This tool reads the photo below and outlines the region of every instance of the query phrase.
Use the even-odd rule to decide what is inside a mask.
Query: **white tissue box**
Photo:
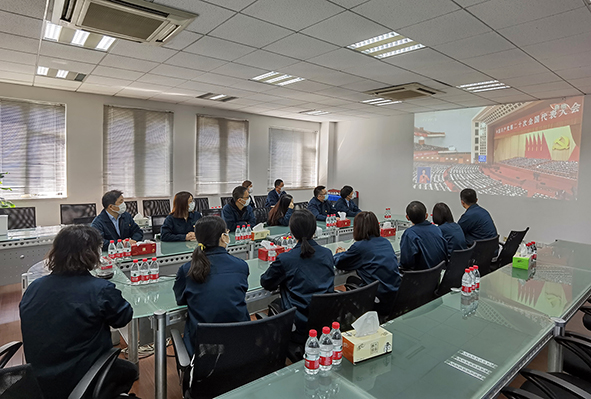
[[[361,337],[356,337],[356,330],[351,330],[342,334],[343,338],[343,348],[342,350],[343,356],[354,364],[392,351],[392,334],[381,327],[379,327],[376,333]]]

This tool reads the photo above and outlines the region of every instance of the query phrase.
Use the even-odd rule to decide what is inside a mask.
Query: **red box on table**
[[[144,243],[139,245],[135,244],[134,243],[131,247],[131,255],[134,256],[144,255],[156,253],[156,243]]]
[[[396,234],[396,228],[392,227],[393,228],[382,228],[380,229],[380,233],[381,237],[388,237],[395,236]]]
[[[337,220],[337,227],[339,228],[346,227],[350,227],[351,225],[351,220],[347,218],[343,219],[341,219]]]
[[[258,249],[258,257],[260,260],[267,261],[268,259],[268,251],[266,248],[262,247]],[[281,253],[285,252],[284,248],[281,246],[274,246],[275,252],[276,250],[276,255],[279,255]]]

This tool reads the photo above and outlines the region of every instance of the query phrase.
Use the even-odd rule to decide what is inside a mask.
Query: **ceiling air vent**
[[[123,39],[139,42],[152,43],[158,45],[164,44],[185,28],[195,19],[198,15],[141,0],[55,0],[51,23]]]
[[[412,83],[403,85],[393,86],[381,89],[373,90],[364,93],[379,97],[396,101],[401,101],[425,97],[429,97],[443,92],[425,86],[418,83]]]

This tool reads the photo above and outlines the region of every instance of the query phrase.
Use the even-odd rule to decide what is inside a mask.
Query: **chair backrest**
[[[490,239],[484,240],[479,240],[475,241],[475,248],[474,248],[472,264],[478,266],[481,277],[485,276],[491,271],[491,267],[492,259],[497,251],[499,246],[498,241],[499,236],[498,235],[495,237]]]
[[[498,257],[497,263],[499,267],[507,264],[512,263],[512,259],[516,252],[519,246],[523,240],[529,229],[529,226],[525,230],[521,231],[511,231]]]
[[[346,331],[352,329],[351,325],[363,314],[374,309],[375,299],[380,282],[376,281],[368,285],[349,291],[313,295],[308,310],[308,326],[307,330],[314,329],[321,333],[322,327],[326,326],[331,327],[332,322],[336,321],[340,323],[341,331]]]
[[[152,233],[155,234],[159,234],[161,231],[161,227],[166,219],[167,215],[153,215],[151,216],[152,224]]]
[[[192,397],[211,397],[219,395],[261,377],[276,371],[285,366],[288,346],[295,314],[295,307],[277,315],[260,320],[234,323],[199,323],[194,334],[195,340],[194,344],[195,352],[191,391]]]
[[[268,221],[268,215],[271,209],[272,208],[266,207],[262,207],[264,208],[257,208],[253,209],[253,213],[254,213],[256,219],[256,223],[264,223]]]
[[[265,195],[261,196],[254,196],[254,204],[255,208],[264,208],[265,206],[267,196]]]
[[[5,398],[14,398],[43,399],[43,395],[41,389],[33,372],[32,366],[29,364],[0,369],[0,397]]]
[[[97,214],[96,209],[96,203],[90,203],[88,204],[60,204],[60,210],[61,224],[66,225],[70,224],[74,224],[74,219],[86,217],[96,217]]]
[[[307,209],[308,205],[308,202],[297,202],[299,203],[294,203],[294,210],[296,210]]]
[[[126,207],[126,212],[127,212],[133,217],[135,217],[138,213],[138,202],[136,201],[125,201]]]
[[[208,198],[194,198],[195,206],[195,210],[196,210],[202,213],[204,211],[209,209],[209,202]]]
[[[93,398],[99,398],[102,390],[105,378],[121,351],[121,348],[111,348],[98,359],[95,362],[74,388],[68,397],[68,399],[79,399],[92,397]],[[92,396],[89,395],[90,389],[93,390]]]
[[[12,341],[0,347],[0,368],[4,368],[8,362],[17,351],[22,346],[22,342],[18,341]]]
[[[451,291],[451,288],[460,288],[462,283],[462,279],[465,269],[471,266],[471,261],[473,256],[473,252],[476,244],[473,244],[471,247],[464,250],[457,250],[453,251],[449,260],[443,277],[438,287],[436,295],[441,296]]]
[[[223,207],[227,204],[232,200],[232,197],[220,197],[221,202],[221,206]]]
[[[83,217],[79,218],[74,218],[73,223],[74,224],[91,225],[91,224],[94,219],[94,217]]]
[[[17,207],[15,208],[0,208],[0,215],[8,215],[8,230],[18,229],[36,228],[36,212],[35,207]]]
[[[143,206],[144,216],[148,217],[154,215],[167,215],[171,212],[170,203],[170,199],[157,199],[153,200],[143,200]]]
[[[202,211],[201,212],[203,216],[220,216],[221,218],[221,209],[206,209]]]
[[[441,271],[446,262],[444,261],[434,267],[429,269],[414,271],[405,271],[402,277],[401,283],[395,298],[392,302],[392,307],[390,311],[382,321],[383,322],[391,320],[417,308],[435,299],[435,293],[439,283]]]

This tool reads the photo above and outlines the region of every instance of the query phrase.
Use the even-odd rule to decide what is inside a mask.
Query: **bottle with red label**
[[[122,239],[117,239],[116,250],[117,251],[116,256],[119,260],[120,262],[123,258],[124,254],[124,249],[122,241]]]
[[[473,266],[474,270],[474,289],[477,294],[479,292],[480,284],[480,276],[479,269],[477,265],[475,265]]]
[[[269,244],[271,245],[268,251],[268,260],[269,264],[275,262],[276,258],[276,251],[273,243]]]
[[[462,295],[468,296],[471,294],[472,288],[472,279],[470,273],[470,269],[466,268],[464,274],[462,278]]]
[[[106,257],[101,257],[100,259],[99,266],[96,273],[97,277],[104,278],[108,278],[112,277],[113,273],[113,262],[110,258]]]
[[[131,243],[129,238],[127,238],[124,243],[124,257],[127,258],[131,258]]]
[[[305,372],[308,374],[317,374],[319,370],[320,354],[320,346],[319,342],[317,338],[317,330],[309,330],[309,337],[305,345],[305,353],[304,357],[305,363]]]
[[[110,240],[110,243],[108,247],[108,257],[113,260],[117,258],[117,251],[114,240]]]
[[[319,340],[320,348],[320,371],[330,371],[332,367],[333,343],[330,334],[330,327],[323,327],[323,333]]]
[[[159,262],[158,262],[156,257],[153,257],[151,262],[150,265],[149,270],[150,274],[149,275],[150,283],[156,283],[159,279]]]
[[[149,264],[147,258],[143,258],[140,267],[140,283],[143,284],[147,284],[149,283],[150,275],[150,269]]]
[[[134,259],[132,265],[130,269],[130,277],[131,283],[132,285],[136,285],[140,284],[141,275],[140,270],[140,266],[138,260],[139,259]]]
[[[330,335],[333,345],[333,349],[332,364],[336,366],[340,364],[342,359],[342,335],[340,331],[340,324],[337,322],[332,322],[332,330],[330,331]]]

